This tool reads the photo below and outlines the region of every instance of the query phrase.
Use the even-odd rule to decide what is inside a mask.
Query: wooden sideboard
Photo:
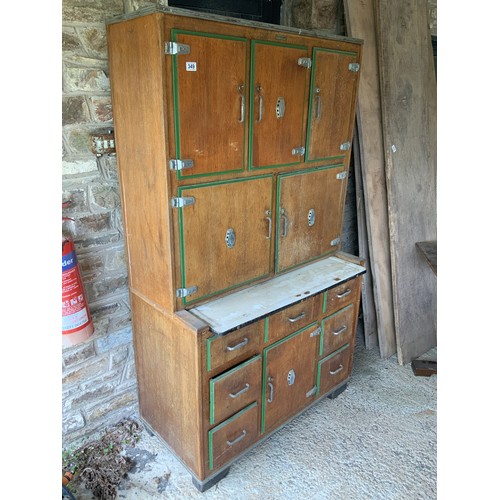
[[[201,492],[225,476],[233,460],[322,398],[340,393],[350,378],[364,262],[341,251],[342,225],[362,47],[361,41],[288,28],[157,6],[111,20],[107,24],[111,87],[130,289],[134,345],[141,418],[163,440],[190,471],[195,485]]]

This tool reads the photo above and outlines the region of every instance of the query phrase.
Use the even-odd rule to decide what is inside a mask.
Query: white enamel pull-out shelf
[[[213,332],[217,334],[223,334],[237,327],[266,316],[271,313],[353,278],[365,272],[365,268],[356,264],[334,257],[329,257],[276,277],[268,281],[261,283],[190,309],[191,313],[208,324]]]

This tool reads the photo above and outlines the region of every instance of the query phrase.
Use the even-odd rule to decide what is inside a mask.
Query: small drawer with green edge
[[[261,387],[261,356],[259,355],[211,379],[209,383],[210,389],[210,425],[218,423],[234,414],[251,403],[260,399]]]
[[[217,469],[237,456],[256,442],[259,434],[258,424],[259,420],[259,405],[255,402],[212,429],[208,433],[208,450],[209,470]]]
[[[321,396],[333,389],[338,385],[349,377],[351,372],[352,358],[353,351],[351,343],[346,345],[323,359],[318,364],[317,378],[318,396]]]
[[[361,288],[361,276],[357,277],[339,285],[326,291],[323,296],[323,313],[332,313],[350,304],[356,304],[359,300]]]
[[[208,372],[220,372],[259,353],[260,352],[264,334],[264,320],[260,320],[235,330],[225,335],[215,335],[207,339],[206,350],[206,367]]]
[[[322,320],[322,328],[320,348],[320,357],[326,356],[332,353],[347,343],[352,343],[354,335],[355,315],[355,308],[353,304],[351,304],[346,307],[336,312]]]

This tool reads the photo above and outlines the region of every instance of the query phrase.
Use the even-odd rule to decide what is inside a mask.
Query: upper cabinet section
[[[293,165],[302,162],[305,151],[302,131],[304,112],[307,97],[306,93],[309,71],[306,66],[298,64],[307,60],[308,52],[305,46],[286,45],[269,42],[252,41],[251,80],[252,98],[250,111],[251,125],[250,164],[252,168]]]
[[[246,74],[246,38],[172,30],[172,40],[187,52],[175,55],[173,62],[174,122],[177,158],[170,159],[178,162],[175,166],[180,169],[180,176],[202,175],[243,171],[245,164]]]
[[[235,23],[176,16],[166,16],[164,27],[166,59],[166,76],[172,80],[167,86],[167,129],[170,170],[175,170],[177,179],[227,175],[258,175],[264,171],[306,168],[333,163],[335,159],[348,158],[352,133],[361,54],[360,42],[339,37],[325,38],[301,34],[290,28],[267,27],[257,23]]]

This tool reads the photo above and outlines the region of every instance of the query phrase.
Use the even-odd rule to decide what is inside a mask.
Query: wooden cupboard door
[[[298,65],[298,60],[307,56],[306,47],[291,46],[265,42],[252,41],[252,70],[251,83],[252,95],[250,115],[251,119],[251,145],[250,149],[251,167],[265,167],[297,164],[303,161],[303,156],[292,151],[296,148],[305,147],[305,141],[303,137],[303,117],[306,104],[306,88],[309,69]]]
[[[352,124],[358,77],[359,72],[348,69],[357,62],[357,54],[353,52],[346,52],[315,48],[313,48],[313,70],[311,80],[306,159],[310,161],[331,159],[346,156],[346,151],[350,148]]]
[[[197,288],[195,292],[183,298],[183,304],[187,304],[195,300],[213,295],[267,276],[271,271],[271,220],[273,179],[271,175],[178,188],[181,199],[191,199],[192,204],[179,208],[181,289]]]
[[[263,394],[262,433],[271,431],[284,422],[310,403],[314,399],[316,392],[316,355],[318,351],[319,328],[317,324],[313,324],[272,345],[264,350],[264,365]]]
[[[173,38],[176,42],[189,45],[189,54],[174,54],[173,70],[176,153],[177,159],[193,160],[193,167],[179,171],[179,176],[185,177],[199,175],[216,174],[221,172],[240,171],[244,170],[245,148],[245,121],[247,97],[246,78],[246,40],[242,38],[199,33],[199,34],[173,30]]]
[[[314,259],[330,252],[339,246],[341,232],[344,190],[343,188],[347,178],[343,165],[338,165],[308,171],[296,172],[278,176],[277,211],[276,258],[276,272],[281,272]]]

